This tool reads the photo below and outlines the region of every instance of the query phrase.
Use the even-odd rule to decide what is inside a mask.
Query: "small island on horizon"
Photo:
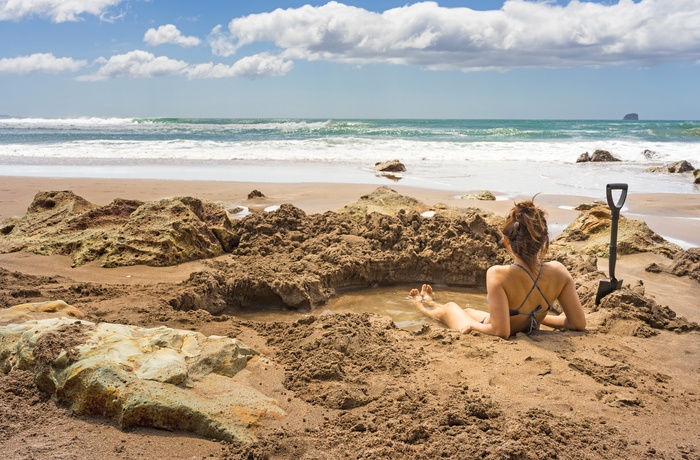
[[[639,117],[637,113],[628,113],[630,114],[626,114],[623,118],[623,120],[639,120]]]

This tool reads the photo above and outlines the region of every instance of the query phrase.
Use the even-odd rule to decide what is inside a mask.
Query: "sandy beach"
[[[147,327],[164,326],[238,338],[259,353],[241,378],[278,402],[288,416],[254,427],[259,442],[243,447],[188,434],[141,427],[122,430],[107,417],[76,415],[38,390],[27,373],[0,374],[0,457],[16,459],[43,458],[308,458],[633,458],[700,459],[700,435],[698,383],[700,379],[700,342],[697,331],[679,332],[659,327],[645,337],[632,332],[640,328],[604,309],[587,309],[589,330],[584,333],[541,331],[531,336],[520,335],[507,341],[473,333],[462,335],[430,322],[418,333],[393,328],[387,316],[345,315],[312,316],[316,320],[297,324],[241,320],[228,310],[222,321],[204,310],[172,310],[163,299],[196,272],[212,270],[206,259],[162,267],[140,265],[103,268],[95,261],[73,267],[68,255],[40,255],[22,251],[0,254],[0,309],[21,303],[62,299],[87,313],[86,319]],[[94,204],[105,207],[116,198],[147,201],[187,195],[233,208],[244,205],[254,212],[288,203],[310,215],[334,211],[375,191],[377,184],[268,183],[4,177],[0,179],[0,220],[24,215],[38,191],[68,190]],[[664,255],[649,252],[619,257],[616,277],[690,322],[700,322],[700,283],[689,277],[645,270],[653,263],[665,268],[673,262]],[[646,222],[650,229],[685,249],[700,246],[700,194],[629,194],[622,215]],[[513,198],[485,201],[461,200],[460,192],[407,187],[387,180],[387,187],[436,209],[476,207],[501,216],[512,206]],[[300,374],[298,356],[307,356],[322,367],[323,340],[310,347],[307,341],[324,331],[337,341],[348,330],[354,331],[342,362],[342,377],[318,380]],[[546,209],[553,238],[579,217],[578,205],[604,199],[600,197],[542,194],[535,201]],[[607,274],[608,259],[597,257],[597,269]],[[255,189],[265,194],[252,202],[248,196]],[[342,394],[349,405],[331,402]]]

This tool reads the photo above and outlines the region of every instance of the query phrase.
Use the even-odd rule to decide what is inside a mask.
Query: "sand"
[[[270,360],[249,366],[246,380],[280,403],[290,416],[257,428],[259,442],[252,446],[234,446],[181,433],[144,428],[122,431],[106,418],[76,416],[37,391],[28,374],[15,372],[0,377],[0,458],[324,458],[700,458],[700,387],[700,343],[698,332],[679,333],[662,330],[650,337],[633,336],[622,325],[612,330],[601,327],[598,312],[588,312],[589,332],[581,333],[545,331],[529,336],[520,335],[508,341],[473,333],[462,335],[433,323],[417,334],[391,327],[389,318],[372,315],[313,315],[303,323],[261,323],[229,317],[218,320],[201,311],[174,311],[154,302],[154,293],[187,279],[190,273],[207,268],[202,260],[171,267],[120,267],[107,270],[91,263],[73,269],[67,256],[41,256],[20,252],[0,255],[0,267],[18,273],[16,286],[4,286],[5,292],[38,292],[42,296],[83,290],[80,305],[90,319],[150,326],[168,326],[237,337]],[[1,177],[0,182],[0,217],[23,215],[38,190],[69,190],[96,204],[105,205],[118,197],[148,201],[165,197],[186,195],[231,205],[244,202],[252,189],[266,194],[259,207],[291,203],[309,213],[335,210],[374,190],[377,185],[294,184]],[[629,195],[624,213],[646,221],[653,230],[688,247],[700,245],[700,195]],[[629,283],[643,282],[647,295],[691,321],[700,322],[700,283],[689,278],[644,271],[650,263],[669,264],[661,255],[641,254],[619,258],[617,276]],[[475,206],[503,215],[513,200],[465,203],[456,192],[410,188],[391,183],[392,189],[432,205]],[[560,231],[579,215],[571,207],[603,197],[541,195],[536,200],[548,210],[550,224]],[[337,373],[320,380],[309,373],[316,369],[338,369]],[[607,260],[598,259],[599,270],[607,271]],[[40,277],[59,277],[48,285]],[[345,344],[340,354],[337,343]]]

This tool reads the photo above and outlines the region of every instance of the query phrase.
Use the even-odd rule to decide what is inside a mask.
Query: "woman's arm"
[[[511,330],[510,328],[509,305],[507,296],[503,286],[503,281],[505,276],[504,267],[498,266],[494,266],[489,268],[486,275],[486,279],[489,307],[489,323],[483,324],[475,320],[471,319],[468,329],[461,331],[474,330],[483,333],[500,337],[506,339],[510,337]]]
[[[575,283],[570,273],[562,264],[558,263],[557,270],[557,276],[563,277],[565,284],[558,298],[565,315],[554,316],[550,314],[543,319],[542,324],[554,328],[576,330],[583,331],[586,327],[586,322],[585,315],[575,288]]]

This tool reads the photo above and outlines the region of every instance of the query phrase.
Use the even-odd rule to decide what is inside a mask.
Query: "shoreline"
[[[245,204],[250,191],[258,190],[266,196],[255,203],[263,207],[290,203],[309,214],[335,211],[384,185],[404,195],[414,197],[429,206],[440,204],[457,207],[476,207],[502,216],[509,210],[513,202],[532,198],[527,195],[510,196],[492,188],[496,201],[463,200],[460,196],[472,190],[448,190],[400,184],[384,177],[382,182],[364,183],[280,182],[226,181],[163,179],[46,178],[38,177],[4,176],[0,186],[0,218],[24,215],[37,192],[52,190],[70,190],[89,201],[99,205],[107,205],[117,198],[151,201],[174,196],[190,196],[233,206]],[[672,193],[629,193],[621,215],[634,219],[645,221],[652,230],[683,248],[700,247],[700,195]],[[553,239],[580,214],[572,209],[580,204],[606,200],[602,191],[600,196],[553,194],[540,193],[535,201],[548,211],[548,221]]]

